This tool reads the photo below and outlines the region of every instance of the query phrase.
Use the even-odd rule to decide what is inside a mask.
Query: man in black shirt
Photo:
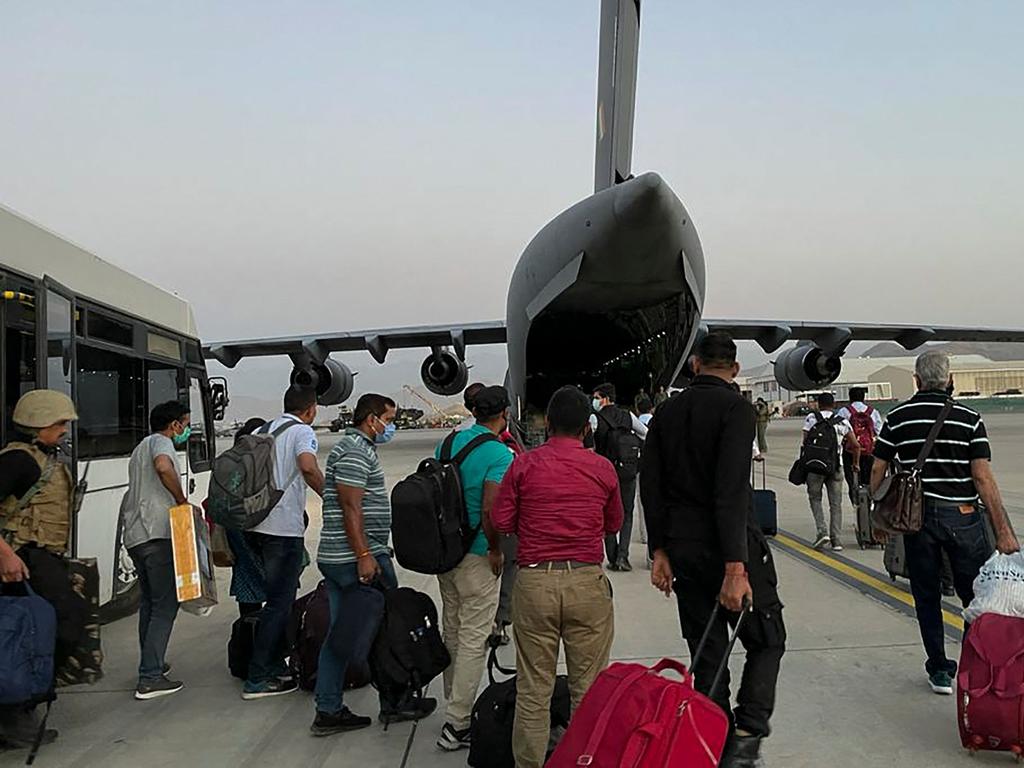
[[[592,397],[592,405],[595,412],[590,419],[596,453],[609,459],[615,467],[619,479],[621,499],[624,511],[623,524],[618,534],[609,534],[604,538],[609,571],[632,571],[629,556],[640,453],[643,439],[647,436],[647,427],[628,409],[616,404],[616,387],[610,383],[604,383],[595,388]]]
[[[945,551],[953,570],[954,589],[965,607],[973,598],[973,581],[992,551],[977,504],[980,495],[996,535],[996,548],[1005,555],[1020,550],[1011,527],[990,465],[991,449],[981,414],[954,401],[922,470],[924,517],[921,531],[904,536],[907,566],[921,635],[927,655],[926,668],[931,689],[937,694],[952,695],[957,666],[945,653],[940,585]],[[933,426],[954,388],[948,355],[936,350],[923,353],[915,363],[915,380],[919,391],[913,398],[890,411],[875,444],[871,486],[873,492],[879,488],[892,462],[908,469],[915,463]]]
[[[707,695],[718,666],[725,660],[729,624],[734,627],[745,604],[749,608],[739,635],[747,656],[735,712],[731,710],[728,666],[714,698],[734,723],[722,764],[723,768],[756,768],[761,765],[760,741],[770,733],[769,721],[774,708],[776,683],[786,638],[772,554],[761,531],[752,521],[751,450],[756,431],[756,415],[751,405],[736,390],[732,382],[739,371],[735,345],[726,333],[711,333],[699,343],[693,365],[696,376],[687,390],[660,406],[647,437],[641,472],[641,493],[650,547],[653,553],[652,584],[667,594],[676,593],[682,632],[693,655],[718,601],[727,611],[720,611],[704,652],[693,668],[697,689]]]

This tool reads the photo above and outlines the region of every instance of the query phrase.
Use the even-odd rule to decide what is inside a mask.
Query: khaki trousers
[[[599,565],[563,570],[549,570],[543,566],[532,568],[520,568],[513,592],[512,607],[513,633],[517,651],[517,698],[513,732],[513,751],[517,768],[540,768],[544,765],[550,732],[550,704],[554,686],[560,644],[564,646],[573,712],[597,676],[607,666],[614,633],[614,614],[611,585]]]
[[[452,657],[452,662],[445,671],[443,677],[445,696],[448,702],[447,721],[457,730],[469,728],[472,708],[476,698],[484,670],[487,652],[486,642],[490,633],[499,598],[499,578],[494,576],[486,556],[467,554],[460,564],[452,571],[438,576],[442,605],[442,638]]]

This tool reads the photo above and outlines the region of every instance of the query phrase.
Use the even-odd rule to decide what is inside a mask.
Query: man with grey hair
[[[996,548],[1004,554],[1019,551],[1019,544],[1010,525],[991,466],[991,448],[981,414],[951,399],[953,384],[948,355],[933,349],[917,357],[915,379],[919,392],[890,412],[876,443],[871,478],[872,492],[877,490],[893,462],[907,468],[915,463],[931,429],[948,401],[953,405],[925,462],[922,474],[924,518],[921,530],[904,536],[908,570],[920,630],[927,657],[925,666],[931,688],[936,694],[952,695],[957,664],[945,654],[940,582],[945,551],[952,566],[955,591],[965,607],[973,598],[973,581],[992,552],[978,503],[980,497],[996,536]]]

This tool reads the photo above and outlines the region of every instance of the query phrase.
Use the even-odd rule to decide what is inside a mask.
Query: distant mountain
[[[1011,361],[1024,360],[1024,343],[966,342],[950,342],[934,344],[920,347],[914,350],[907,350],[893,342],[882,342],[871,347],[860,355],[869,358],[900,357],[913,357],[929,349],[939,349],[951,355],[977,354],[985,357],[993,361]]]

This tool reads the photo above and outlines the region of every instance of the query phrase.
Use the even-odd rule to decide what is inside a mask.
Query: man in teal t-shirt
[[[472,709],[484,671],[488,638],[499,600],[499,582],[503,561],[498,535],[490,521],[490,511],[496,500],[500,484],[514,457],[513,452],[496,437],[508,427],[509,398],[503,386],[484,387],[473,399],[473,413],[477,423],[470,428],[456,433],[452,447],[452,457],[478,436],[492,434],[496,439],[479,444],[459,466],[470,526],[481,528],[469,552],[455,569],[438,577],[442,603],[442,633],[444,642],[452,657],[452,662],[444,673],[445,696],[448,702],[446,721],[437,743],[438,747],[447,751],[455,751],[469,746],[469,729]],[[440,457],[441,448],[439,444],[435,456]]]

